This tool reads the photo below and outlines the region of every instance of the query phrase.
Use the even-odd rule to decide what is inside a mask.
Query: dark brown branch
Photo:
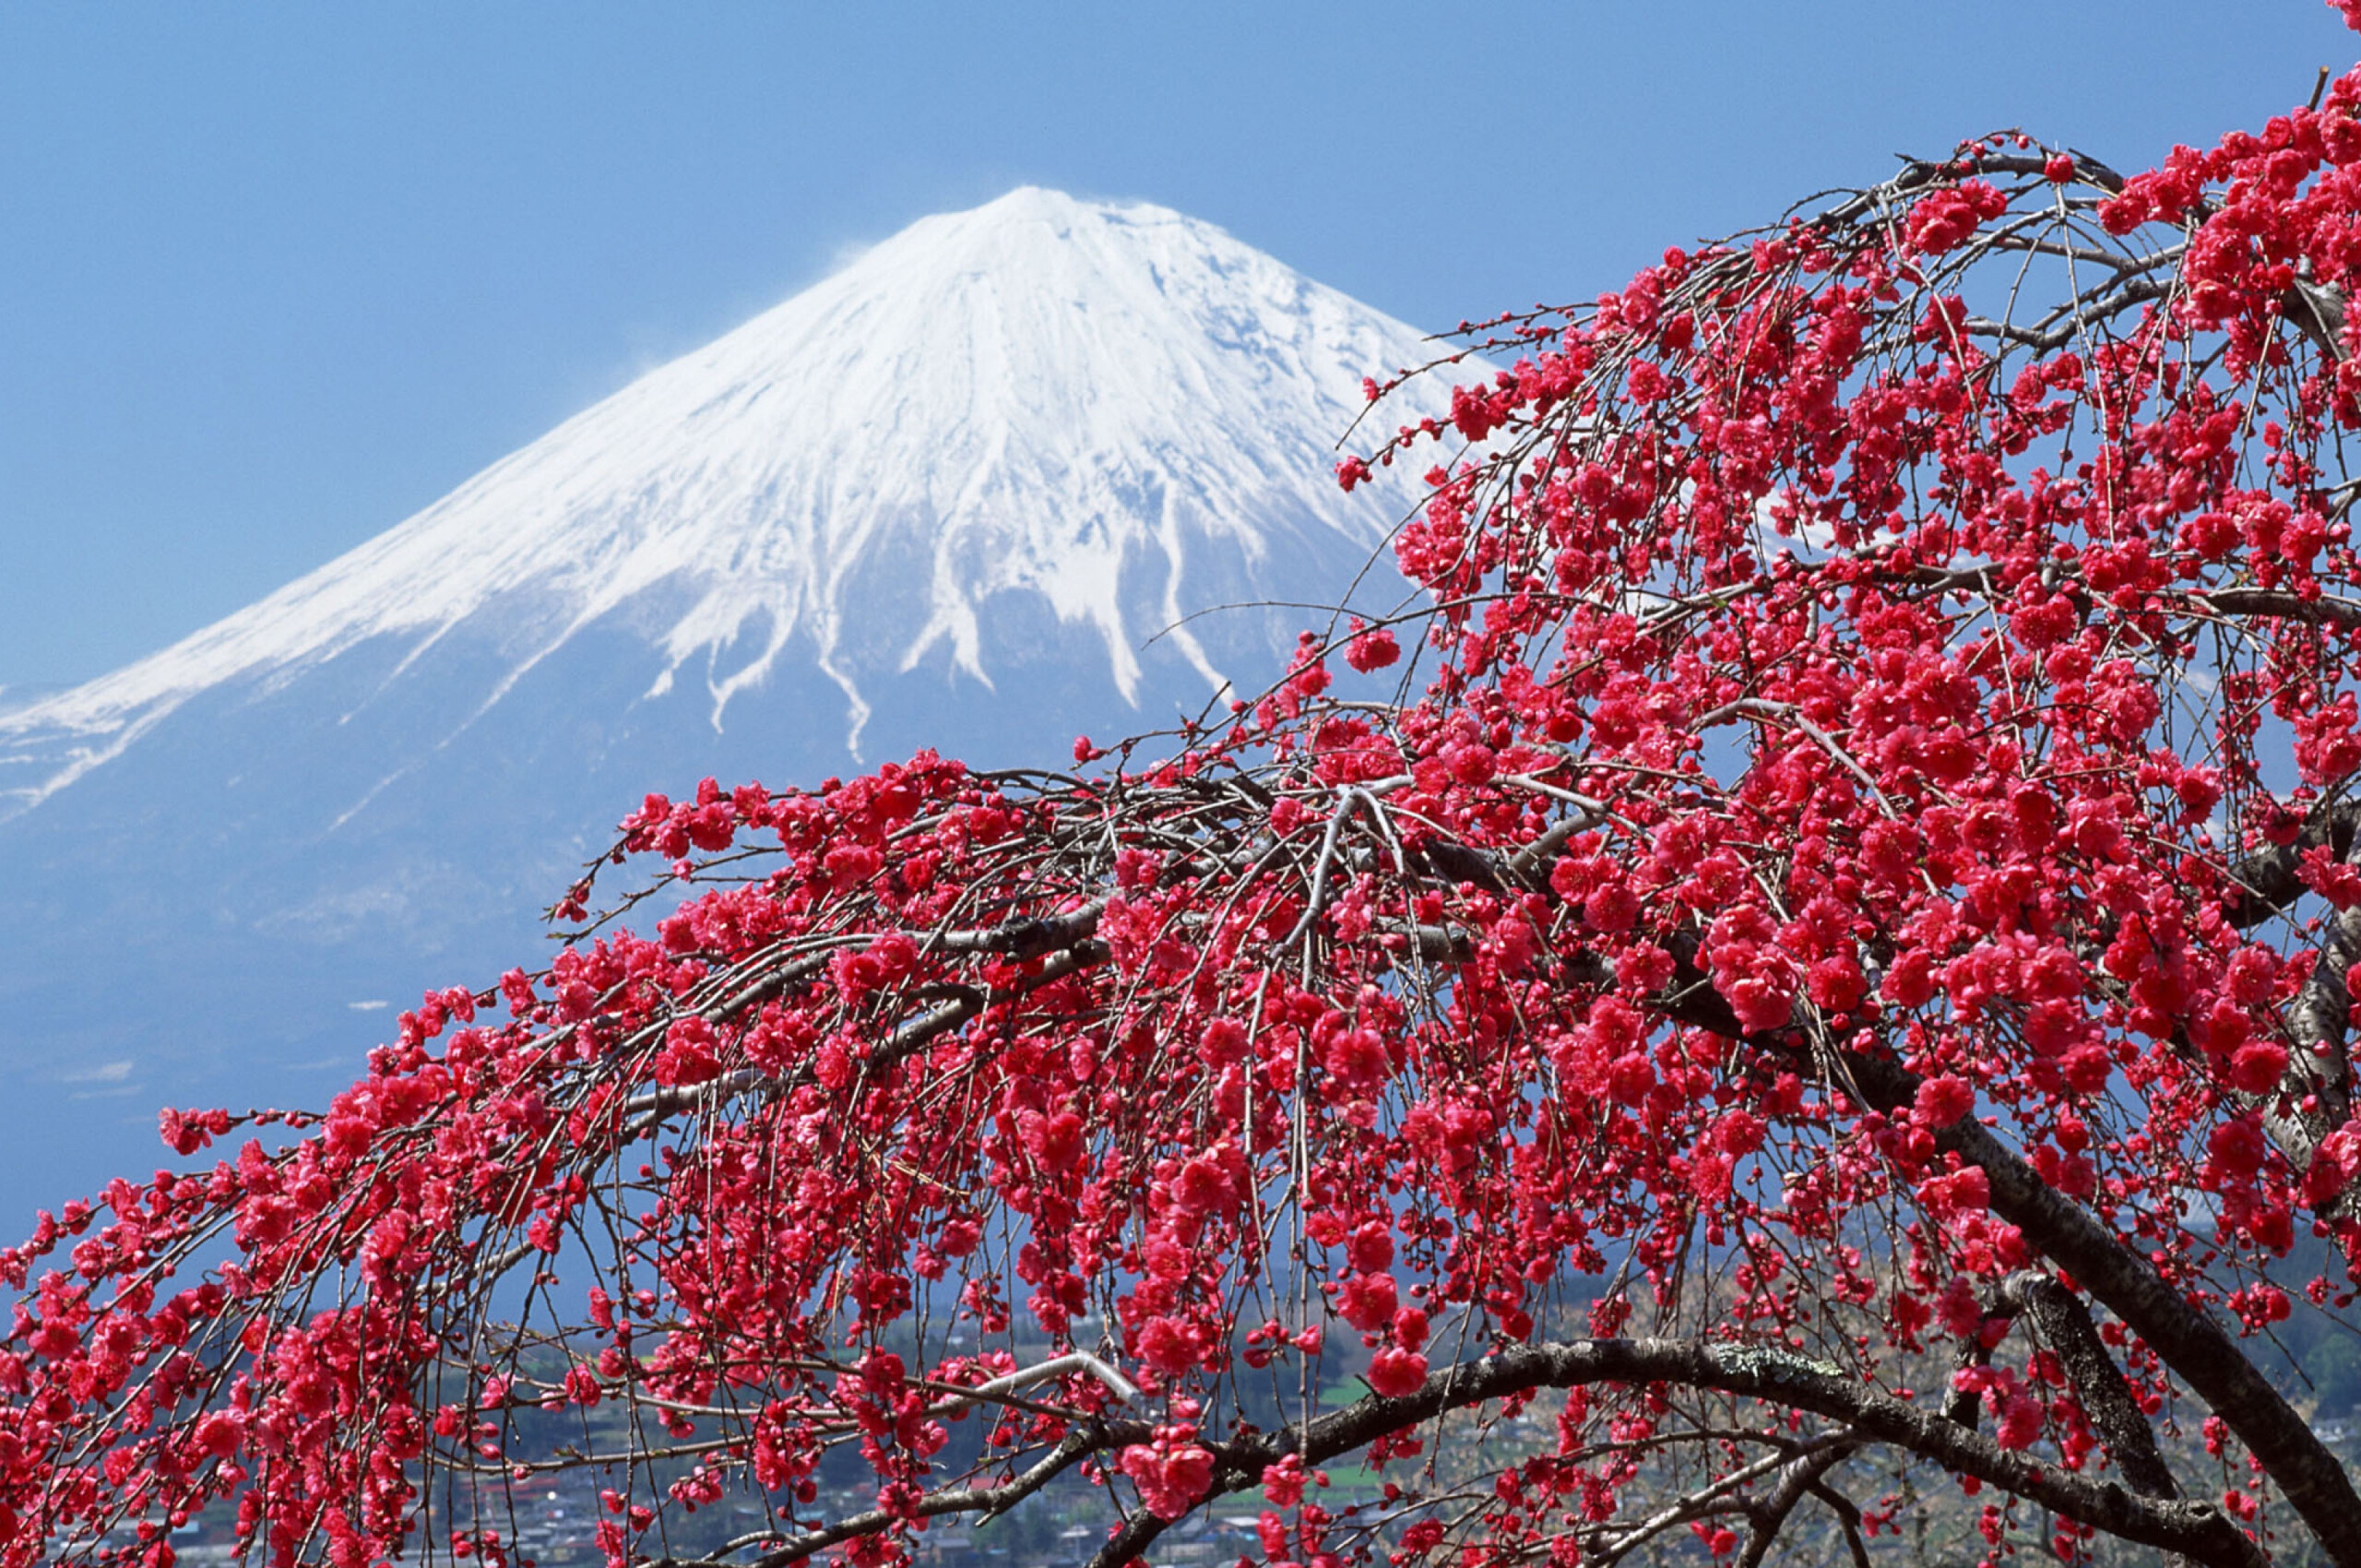
[[[1710,1479],[1683,1495],[1670,1500],[1636,1523],[1620,1528],[1614,1522],[1592,1527],[1598,1543],[1585,1546],[1584,1562],[1608,1568],[1679,1526],[1715,1516],[1750,1514],[1755,1511],[1745,1500],[1732,1495],[1767,1474],[1787,1468],[1787,1455],[1774,1455]],[[1536,1546],[1526,1546],[1525,1555],[1535,1555]],[[1827,1444],[1824,1439],[1813,1451]]]
[[[2339,912],[2328,921],[2312,969],[2289,1007],[2288,1023],[2293,1040],[2299,1049],[2291,1069],[2292,1089],[2321,1097],[2320,1116],[2327,1129],[2343,1124],[2349,1091],[2344,1070],[2345,1050],[2351,1004],[2350,975],[2357,957],[2361,957],[2361,904]]]
[[[2302,858],[2309,850],[2325,847],[2337,861],[2349,854],[2361,823],[2361,801],[2340,797],[2313,809],[2290,843],[2263,849],[2233,864],[2230,876],[2243,892],[2236,905],[2225,912],[2233,924],[2242,929],[2250,928],[2298,901],[2308,890],[2298,873]]]
[[[1999,1303],[2026,1318],[2044,1343],[2057,1355],[2095,1432],[2128,1485],[2143,1496],[2177,1499],[2181,1493],[2146,1418],[2118,1365],[2104,1346],[2085,1307],[2062,1283],[2046,1273],[2028,1270],[2011,1277],[2000,1288]]]
[[[1495,894],[1507,890],[1507,868],[1493,855],[1448,839],[1436,838],[1412,856],[1414,867],[1420,865],[1447,882],[1472,885]]]
[[[1842,1441],[1824,1449],[1796,1456],[1781,1471],[1770,1495],[1750,1509],[1750,1530],[1737,1568],[1758,1568],[1794,1509],[1821,1484],[1827,1472],[1851,1456],[1858,1445]]]
[[[2312,968],[2284,1015],[2292,1050],[2278,1092],[2255,1099],[2267,1130],[2299,1174],[2308,1175],[2320,1143],[2350,1118],[2352,1097],[2348,1029],[2352,1003],[2351,978],[2355,960],[2361,960],[2361,904],[2331,914],[2318,945]],[[2331,1218],[2348,1217],[2354,1205],[2355,1190],[2346,1186],[2319,1202],[2317,1211]],[[2337,850],[2343,862],[2350,865],[2361,851],[2361,838]]]
[[[2225,1568],[2261,1568],[2262,1555],[2229,1518],[2210,1503],[2139,1497],[2115,1482],[2091,1480],[1958,1427],[1938,1413],[1885,1395],[1838,1368],[1779,1349],[1717,1342],[1650,1339],[1594,1339],[1513,1347],[1431,1374],[1420,1391],[1397,1399],[1372,1396],[1305,1423],[1220,1446],[1212,1496],[1259,1486],[1264,1467],[1294,1452],[1314,1466],[1358,1450],[1381,1436],[1420,1424],[1442,1413],[1538,1387],[1668,1384],[1721,1392],[1842,1422],[1859,1440],[1902,1449],[2113,1535]],[[1169,1523],[1142,1512],[1113,1533],[1093,1560],[1093,1568],[1115,1568],[1143,1554]]]
[[[2033,1168],[1970,1116],[1938,1133],[1937,1146],[1986,1171],[1992,1211],[2019,1229],[2038,1253],[2055,1261],[2148,1345],[2224,1420],[2271,1476],[2333,1561],[2346,1568],[2361,1568],[2361,1501],[2342,1464],[2211,1315],[2192,1304],[2087,1211],[2044,1182]],[[1890,1059],[1846,1051],[1841,1058],[1876,1111],[1894,1112],[1913,1101],[1918,1079]]]
[[[1548,872],[1574,836],[1596,824],[1596,819],[1586,812],[1563,817],[1541,837],[1509,857],[1507,867],[1512,877],[1519,883],[1539,889],[1548,887]]]
[[[1100,897],[1063,915],[1009,921],[980,931],[950,932],[919,938],[926,948],[935,951],[960,953],[993,953],[1023,961],[1074,946],[1093,935],[1104,912],[1106,900]]]
[[[1814,1483],[1810,1489],[1812,1495],[1822,1503],[1837,1518],[1843,1529],[1854,1568],[1872,1568],[1862,1529],[1862,1517],[1859,1506],[1821,1480]]]
[[[2289,590],[2247,587],[2160,592],[2154,599],[2154,608],[2214,619],[2284,620],[2343,629],[2361,627],[2361,600],[2324,593],[2307,597]],[[1993,600],[2006,588],[2000,564],[1989,563],[1950,568],[1914,565],[1898,575],[1898,580],[1940,594],[1969,590]],[[2083,593],[2071,563],[2049,563],[2044,572],[2055,572],[2079,594]]]
[[[1958,1387],[1960,1375],[1972,1368],[1989,1365],[1993,1338],[2005,1332],[2005,1320],[1996,1326],[1992,1314],[1987,1313],[1979,1322],[1975,1331],[1961,1341],[1955,1354],[1951,1391],[1943,1408],[1946,1420],[1971,1431],[1977,1430],[1983,1405],[1982,1396],[1974,1389]]]
[[[2335,363],[2348,357],[2342,339],[2345,315],[2345,301],[2340,290],[2299,278],[2280,296],[2285,318],[2306,335],[2329,361]]]
[[[1884,210],[1896,198],[1943,182],[1958,180],[1971,174],[2011,174],[2023,176],[2046,174],[2046,159],[2028,154],[1989,152],[1967,158],[1939,160],[1914,159],[1906,161],[1901,172],[1880,185],[1851,193],[1845,199],[1809,220],[1815,227],[1829,229],[1858,223]],[[2121,176],[2106,165],[2085,155],[2074,152],[2075,178],[2111,194],[2119,194],[2124,183]]]
[[[2323,594],[2308,600],[2289,591],[2251,588],[2227,588],[2188,596],[2195,603],[2224,615],[2293,620],[2307,624],[2350,629],[2361,625],[2361,601]]]
[[[2236,1433],[2341,1568],[2361,1568],[2361,1503],[2343,1465],[2210,1314],[2193,1304],[2094,1217],[2045,1182],[2032,1167],[1970,1116],[1938,1133],[1937,1147],[1986,1172],[1993,1212],[2016,1227],[2040,1254],[2053,1260],[2145,1342]],[[1794,1029],[1748,1034],[1696,962],[1699,940],[1691,933],[1666,944],[1677,962],[1674,982],[1655,1003],[1661,1015],[1787,1056],[1809,1059],[1809,1046]],[[1920,1080],[1896,1061],[1865,1051],[1836,1052],[1835,1061],[1872,1110],[1893,1114],[1912,1105]]]
[[[2044,331],[1972,316],[1964,326],[1969,335],[1994,339],[2043,355],[2073,345],[2094,321],[2103,321],[2140,304],[2151,303],[2169,297],[2173,284],[2137,277],[2100,298],[2077,302],[2069,315],[2056,327]]]
[[[897,1063],[941,1036],[959,1028],[989,1005],[1011,1001],[1108,959],[1111,949],[1095,939],[1078,940],[1051,956],[1039,973],[1021,986],[985,992],[967,986],[939,987],[936,993],[950,992],[948,1001],[901,1023],[866,1061],[872,1070]],[[761,1087],[772,1091],[794,1087],[810,1079],[809,1067],[790,1080],[781,1080],[751,1069],[742,1069],[705,1084],[649,1091],[626,1101],[625,1112],[635,1116],[663,1116],[712,1104],[716,1099]],[[718,1022],[735,1016],[715,1010],[705,1015]]]

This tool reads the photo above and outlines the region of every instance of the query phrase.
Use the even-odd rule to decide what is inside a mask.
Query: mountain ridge
[[[650,373],[469,480],[440,502],[255,604],[120,671],[0,715],[0,748],[24,762],[28,742],[47,731],[65,751],[36,780],[0,776],[0,797],[24,809],[119,754],[196,690],[330,659],[374,635],[419,636],[421,651],[496,597],[539,596],[548,602],[508,611],[512,630],[539,645],[512,662],[508,683],[629,599],[676,575],[694,582],[695,597],[657,639],[664,659],[646,695],[665,695],[701,653],[717,729],[732,697],[763,679],[800,632],[844,695],[850,754],[872,710],[857,663],[908,671],[940,645],[957,670],[991,687],[979,602],[1003,589],[1040,594],[1062,624],[1086,623],[1100,636],[1117,688],[1128,702],[1139,694],[1138,641],[1158,630],[1214,691],[1226,677],[1183,617],[1189,544],[1218,540],[1259,564],[1275,516],[1374,548],[1378,508],[1344,501],[1301,430],[1343,431],[1358,376],[1414,352],[1417,335],[1197,221],[1147,204],[1110,207],[1025,186],[979,209],[923,220],[738,329]],[[925,619],[900,647],[848,660],[847,588],[884,548],[927,560]],[[1059,450],[1024,440],[1044,407],[1084,438]],[[1151,606],[1125,602],[1125,571],[1162,565],[1164,591]],[[789,382],[834,376],[831,408],[792,398]],[[910,327],[970,339],[928,359]],[[1271,430],[1292,445],[1284,469],[1254,443]],[[912,463],[911,434],[944,447],[940,464]],[[1215,437],[1191,446],[1179,438],[1193,418]],[[1222,291],[1270,307],[1249,313]]]
[[[972,211],[924,220],[730,334],[658,368],[469,479],[439,502],[249,607],[101,679],[0,707],[0,1057],[24,1105],[23,1135],[0,1148],[0,1216],[148,1158],[154,1105],[317,1101],[380,1036],[383,1019],[353,1005],[489,978],[544,944],[539,915],[649,789],[683,794],[702,777],[806,784],[927,746],[989,766],[1062,758],[1075,735],[1151,731],[1276,676],[1293,647],[1301,611],[1209,608],[1333,599],[1419,495],[1398,471],[1347,496],[1333,481],[1334,444],[1364,409],[1360,381],[1426,355],[1420,335],[1202,223],[1153,205],[1088,203],[1029,186]],[[1407,590],[1380,571],[1367,609]]]

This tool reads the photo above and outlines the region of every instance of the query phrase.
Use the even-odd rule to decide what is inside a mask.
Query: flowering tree
[[[1307,641],[1286,683],[1221,724],[1039,773],[980,775],[931,755],[821,790],[649,797],[613,856],[655,855],[678,902],[642,937],[604,922],[587,877],[557,912],[582,930],[547,970],[430,996],[324,1116],[167,1114],[180,1156],[255,1127],[226,1159],[113,1187],[0,1257],[19,1301],[0,1354],[0,1560],[170,1561],[168,1528],[215,1505],[269,1562],[516,1555],[503,1491],[571,1467],[605,1477],[604,1552],[736,1564],[904,1561],[934,1520],[999,1516],[1058,1488],[1099,1487],[1104,1564],[1151,1558],[1176,1521],[1240,1496],[1268,1562],[1608,1561],[1686,1539],[1750,1565],[1800,1530],[1866,1562],[1938,1497],[1998,1555],[2031,1521],[2064,1556],[2126,1540],[2202,1563],[2361,1560],[2361,1500],[2269,1348],[2275,1323],[2350,1307],[2361,1212],[2348,973],[2361,938],[2361,569],[2346,525],[2361,378],[2344,304],[2361,270],[2361,69],[2308,108],[2133,178],[2008,133],[1802,217],[1664,262],[1588,306],[1502,319],[1469,337],[1514,366],[1340,471],[1346,484],[1455,434],[1472,444],[1397,539],[1417,611]],[[670,1531],[727,1495],[756,1500],[754,1526],[677,1552]],[[870,1478],[859,1505],[827,1507],[826,1466]],[[1323,1468],[1352,1460],[1370,1478],[1350,1507]]]

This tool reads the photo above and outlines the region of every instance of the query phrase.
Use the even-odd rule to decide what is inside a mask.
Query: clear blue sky
[[[685,5],[113,6],[77,2],[0,9],[0,684],[77,682],[164,645],[389,526],[641,370],[723,331],[819,275],[846,249],[1025,182],[1164,203],[1210,220],[1322,279],[1422,326],[1611,287],[1662,246],[1757,221],[1818,187],[1880,177],[1896,151],[1944,151],[1962,136],[2013,122],[2128,168],[2302,101],[2319,65],[2345,68],[2361,46],[2314,0],[2191,3],[1391,5]]]

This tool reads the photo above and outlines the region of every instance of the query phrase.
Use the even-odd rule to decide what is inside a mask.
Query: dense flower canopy
[[[2361,587],[2343,443],[2361,428],[2361,69],[2306,108],[2131,178],[2011,132],[1734,243],[1679,252],[1596,303],[1473,327],[1465,342],[1513,366],[1340,469],[1435,461],[1432,502],[1396,539],[1418,596],[1398,617],[1308,637],[1286,683],[1216,723],[1108,751],[1080,743],[1074,772],[980,775],[931,754],[821,789],[649,796],[614,852],[661,863],[615,922],[588,877],[556,912],[581,932],[547,970],[430,996],[322,1117],[168,1113],[165,1138],[194,1165],[70,1206],[0,1264],[20,1298],[0,1355],[0,1558],[169,1562],[168,1528],[219,1503],[268,1562],[510,1557],[502,1489],[573,1466],[611,1478],[599,1543],[615,1562],[667,1555],[667,1519],[743,1491],[765,1511],[710,1561],[897,1562],[943,1515],[995,1515],[1077,1476],[1105,1489],[1103,1562],[1149,1558],[1171,1524],[1233,1492],[1262,1512],[1249,1550],[1267,1562],[1612,1561],[1669,1533],[1752,1563],[1808,1513],[1866,1561],[1932,1491],[1959,1498],[1975,1550],[2030,1519],[2070,1555],[2113,1537],[2223,1564],[2308,1552],[2361,1565],[2361,1498],[2262,1354],[2274,1324],[2353,1304],[2344,1262],[2361,1244],[2348,968],[2361,944]],[[542,1443],[526,1418],[620,1407],[622,1448]],[[847,1515],[818,1506],[821,1467],[857,1453],[873,1501]],[[1321,1467],[1351,1458],[1379,1478],[1378,1503],[1328,1507]]]

